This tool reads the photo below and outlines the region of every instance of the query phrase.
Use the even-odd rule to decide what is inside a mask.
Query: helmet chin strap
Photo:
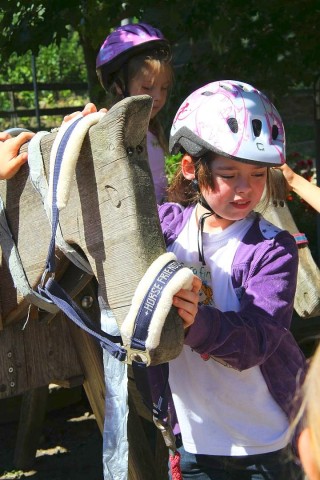
[[[197,179],[193,179],[191,182],[193,189],[197,192],[199,196],[198,200],[198,204],[205,208],[205,209],[209,211],[203,213],[200,217],[198,223],[198,248],[199,260],[203,265],[207,265],[204,258],[203,241],[203,233],[205,220],[209,217],[213,215],[219,219],[223,218],[216,213],[209,205],[201,193]]]
[[[203,232],[205,220],[209,217],[215,214],[213,213],[215,212],[205,212],[200,216],[198,224],[198,248],[199,262],[203,263],[202,264],[202,265],[206,265],[205,258],[204,259],[203,239]],[[200,201],[199,204],[201,205]]]
[[[203,207],[210,212],[210,215],[206,214],[203,214],[209,216],[214,215],[217,217],[215,218],[221,219],[223,218],[214,211],[207,202],[201,192],[199,187],[198,180],[196,179],[192,179],[191,182],[193,188],[198,194],[198,203]]]

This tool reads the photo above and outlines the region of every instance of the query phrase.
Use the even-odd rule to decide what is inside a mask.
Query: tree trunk
[[[86,65],[88,85],[89,99],[99,108],[105,107],[105,99],[106,95],[98,79],[96,72],[96,57],[98,52],[94,49],[91,45],[90,39],[83,35],[79,31],[80,42],[82,46],[84,52],[84,56]]]

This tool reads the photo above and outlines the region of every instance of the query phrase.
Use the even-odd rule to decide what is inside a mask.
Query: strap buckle
[[[133,348],[129,345],[124,345],[124,349],[126,350],[127,354],[126,358],[124,362],[125,363],[131,366],[133,362],[142,363],[146,365],[144,366],[149,366],[151,362],[151,358],[149,352],[145,350],[141,350]]]
[[[42,275],[40,282],[40,286],[42,289],[47,282],[49,278],[55,279],[55,273],[53,272],[49,272],[48,268],[47,270],[46,268]]]
[[[174,434],[173,431],[170,420],[160,419],[154,416],[153,417],[153,421],[156,426],[161,432],[166,445],[171,451],[176,452],[176,439]]]

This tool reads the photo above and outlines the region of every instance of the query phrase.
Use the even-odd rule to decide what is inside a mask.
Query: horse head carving
[[[132,298],[139,282],[151,264],[166,251],[164,240],[161,231],[146,148],[146,135],[151,107],[151,97],[141,96],[126,99],[114,106],[86,133],[72,177],[66,206],[60,211],[59,220],[63,240],[86,258],[99,285],[101,293],[115,315],[118,325],[122,324],[129,310]],[[51,235],[51,227],[41,197],[30,182],[28,166],[24,166],[12,180],[1,183],[0,190],[10,231],[18,250],[26,277],[33,290],[37,288],[43,274]],[[172,359],[180,353],[184,337],[182,321],[173,306],[165,321],[159,345],[152,353],[152,363],[156,364]],[[25,314],[27,302],[16,289],[8,265],[2,260],[0,294],[2,313],[2,326],[17,321]],[[40,144],[45,176],[49,177],[51,149],[57,133],[49,133],[42,138]],[[64,264],[65,255],[58,248],[56,254],[58,266],[57,277]]]

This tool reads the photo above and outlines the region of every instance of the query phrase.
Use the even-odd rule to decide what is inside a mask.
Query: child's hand
[[[273,168],[281,170],[285,179],[287,184],[287,189],[288,187],[290,191],[292,188],[292,184],[296,176],[296,174],[286,163],[279,167],[275,167]]]
[[[200,279],[196,276],[194,276],[192,290],[181,289],[173,298],[173,305],[178,308],[178,313],[182,319],[185,329],[193,324],[198,310],[199,294],[201,287],[202,283]]]
[[[19,154],[19,150],[23,144],[30,140],[35,134],[32,132],[22,132],[17,137],[12,138],[8,133],[4,132],[0,134],[0,179],[9,179],[13,177],[24,163],[27,161],[28,156],[27,152]]]
[[[77,111],[65,116],[63,122],[63,123],[67,122],[71,120],[80,114],[83,116],[85,116],[89,114],[97,112],[97,110],[96,106],[92,103],[88,103],[84,108],[82,112],[78,111]],[[107,112],[107,108],[103,108],[98,111],[102,112]]]

